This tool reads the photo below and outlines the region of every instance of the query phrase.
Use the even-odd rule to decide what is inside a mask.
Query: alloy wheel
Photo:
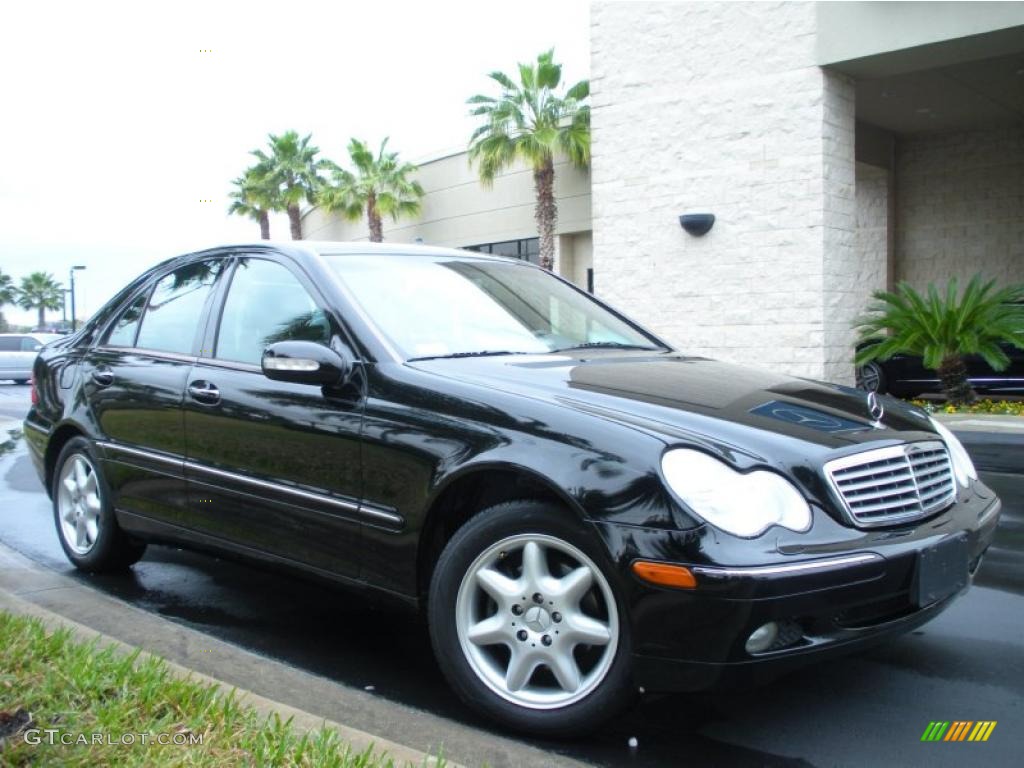
[[[98,539],[100,533],[102,501],[97,472],[89,459],[82,454],[76,453],[69,456],[61,468],[58,487],[58,509],[61,535],[69,548],[77,554],[84,555],[90,552]]]
[[[456,602],[456,627],[461,648],[474,673],[493,692],[512,703],[531,709],[549,709],[566,706],[586,697],[600,685],[615,658],[619,632],[618,610],[608,581],[591,559],[576,547],[556,537],[542,534],[519,534],[492,544],[474,560],[461,581]]]
[[[863,366],[857,371],[856,382],[858,388],[868,392],[878,392],[881,384],[881,371],[879,367],[876,363],[871,362]]]

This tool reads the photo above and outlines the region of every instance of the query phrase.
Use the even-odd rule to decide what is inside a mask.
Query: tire
[[[868,392],[874,392],[878,394],[885,394],[887,391],[887,385],[885,373],[881,366],[877,362],[872,361],[857,369],[856,374],[856,386],[861,389]]]
[[[427,611],[431,638],[437,660],[448,682],[468,706],[505,726],[534,736],[569,737],[592,731],[623,708],[632,697],[630,625],[616,577],[596,538],[556,504],[534,501],[516,501],[491,507],[474,516],[451,538],[440,557],[432,578]]]
[[[131,537],[119,527],[110,500],[112,495],[93,450],[86,438],[76,437],[69,440],[59,454],[53,475],[52,486],[54,520],[61,546],[69,560],[81,571],[96,573],[124,570],[139,560],[146,549],[146,544]]]

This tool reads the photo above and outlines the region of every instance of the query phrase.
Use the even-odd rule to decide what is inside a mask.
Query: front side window
[[[203,308],[223,264],[219,261],[200,261],[181,267],[158,281],[151,295],[142,320],[135,346],[139,348],[185,354],[191,354]]]
[[[21,351],[34,352],[38,351],[43,347],[43,343],[36,339],[31,337],[24,337],[21,342]]]
[[[143,293],[130,303],[115,322],[107,336],[106,342],[107,346],[128,347],[133,347],[143,311],[144,311],[149,293]]]
[[[332,255],[325,258],[381,332],[401,351],[406,359],[487,353],[547,353],[594,346],[652,349],[661,349],[654,341],[586,296],[544,271],[519,264],[481,259],[391,255]]]
[[[215,356],[219,359],[259,365],[266,346],[280,341],[301,340],[328,344],[330,340],[330,326],[327,316],[316,304],[297,278],[285,266],[263,259],[244,258],[239,260],[232,278],[219,325]]]

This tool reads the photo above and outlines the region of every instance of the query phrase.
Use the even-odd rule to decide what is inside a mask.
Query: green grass
[[[100,766],[308,766],[312,768],[381,768],[394,765],[391,759],[370,749],[356,753],[329,728],[303,733],[276,715],[268,717],[239,702],[233,691],[175,675],[160,658],[120,652],[114,647],[76,641],[68,630],[48,632],[38,620],[0,612],[0,734],[4,733],[4,714],[10,715],[23,708],[31,714],[32,722],[0,744],[0,766],[49,766],[93,768]],[[26,728],[58,729],[74,742],[78,734],[104,734],[103,743],[31,744],[25,742]],[[202,744],[157,744],[157,734],[179,734],[178,739],[201,738]],[[120,734],[150,734],[147,745],[136,735],[134,745],[119,744]]]

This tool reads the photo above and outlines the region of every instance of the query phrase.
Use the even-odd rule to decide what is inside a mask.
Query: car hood
[[[602,351],[584,355],[532,355],[429,360],[410,363],[417,369],[515,394],[550,400],[571,408],[656,433],[669,442],[712,441],[720,447],[733,448],[760,460],[776,455],[781,443],[804,447],[803,461],[813,458],[809,453],[827,452],[864,443],[902,442],[913,438],[908,432],[934,433],[922,410],[884,396],[878,398],[885,411],[880,420],[870,416],[867,394],[854,388],[787,376],[713,360],[668,353]]]

